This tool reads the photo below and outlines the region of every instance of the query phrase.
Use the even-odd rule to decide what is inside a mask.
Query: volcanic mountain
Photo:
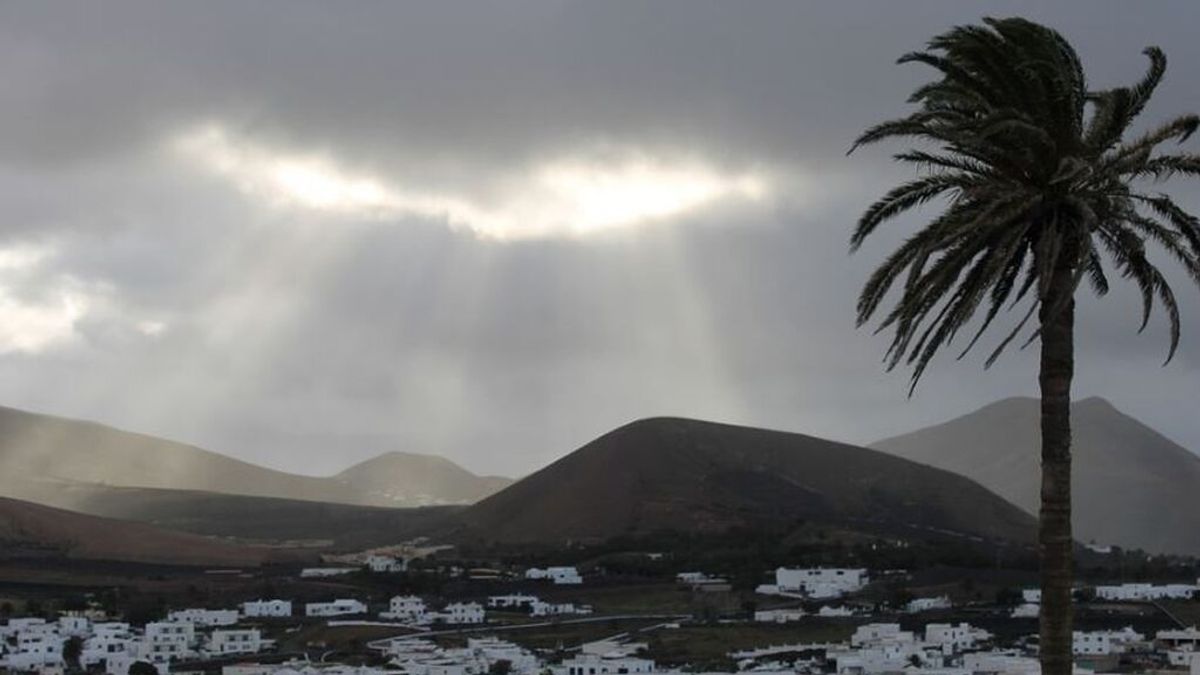
[[[1155,552],[1200,555],[1200,458],[1099,398],[1089,398],[1072,404],[1074,532],[1077,539]],[[875,443],[872,447],[904,458],[968,476],[1033,515],[1039,508],[1040,461],[1039,400],[1011,397],[945,423]]]
[[[670,530],[715,534],[733,528],[787,527],[801,520],[893,532],[945,534],[1026,542],[1033,540],[1034,519],[981,486],[963,477],[872,450],[798,434],[675,418],[652,418],[622,426],[500,492],[464,510],[458,517],[461,529],[457,536],[483,541],[546,543],[592,540]]]
[[[477,476],[447,459],[436,456],[397,452],[389,452],[357,464],[334,476],[333,480],[345,485],[347,489],[358,494],[363,503],[397,506],[407,506],[474,503],[510,485],[513,481],[507,478],[494,476]]]
[[[392,452],[332,477],[303,476],[269,469],[188,445],[97,424],[0,407],[0,494],[66,508],[84,508],[71,500],[71,492],[63,487],[81,484],[187,490],[351,504],[398,507],[472,502],[506,485],[508,479],[476,476],[445,459]]]
[[[149,525],[99,517],[48,507],[24,501],[0,497],[0,558],[38,558],[42,557],[186,565],[258,565],[281,554],[269,549],[240,546],[193,534],[163,530]]]

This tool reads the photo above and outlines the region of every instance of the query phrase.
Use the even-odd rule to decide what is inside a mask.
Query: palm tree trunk
[[[1061,268],[1055,270],[1048,295],[1040,311],[1041,329],[1041,356],[1039,380],[1041,392],[1041,460],[1042,472],[1039,547],[1041,575],[1040,656],[1042,675],[1071,675],[1073,671],[1073,613],[1072,602],[1073,542],[1071,524],[1071,454],[1070,393],[1074,367],[1073,351],[1074,307],[1072,269]]]

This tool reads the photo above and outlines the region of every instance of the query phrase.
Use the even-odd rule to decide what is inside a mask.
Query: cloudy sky
[[[1077,44],[1096,86],[1132,81],[1144,69],[1143,46],[1160,44],[1172,65],[1147,120],[1200,109],[1200,6],[1193,2],[983,3],[941,2],[439,2],[422,3],[5,3],[0,18],[0,405],[90,419],[188,442],[267,465],[319,475],[389,449],[442,454],[478,472],[522,475],[615,426],[643,416],[682,415],[792,430],[863,443],[970,411],[999,397],[1036,394],[1034,353],[1011,354],[986,373],[980,359],[939,359],[910,401],[905,374],[882,372],[886,338],[853,328],[853,298],[867,273],[915,220],[899,222],[851,258],[845,242],[855,217],[883,188],[907,176],[882,147],[844,156],[857,130],[905,111],[904,98],[929,73],[893,60],[953,24],[1017,13],[1053,24]],[[1200,449],[1200,292],[1181,288],[1186,325],[1180,354],[1164,369],[1165,333],[1158,325],[1138,337],[1136,301],[1127,288],[1081,305],[1077,396],[1102,395],[1189,448]],[[1195,186],[1177,186],[1180,201],[1200,209]]]

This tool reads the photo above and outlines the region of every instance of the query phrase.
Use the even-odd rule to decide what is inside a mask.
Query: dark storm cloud
[[[9,295],[32,302],[78,288],[90,308],[70,339],[49,349],[0,355],[0,403],[93,418],[298,470],[329,471],[388,448],[445,454],[479,471],[524,473],[630,418],[680,414],[771,426],[863,442],[958,414],[1000,396],[1035,393],[1032,351],[1013,353],[985,375],[977,359],[941,359],[911,401],[904,373],[884,374],[878,362],[887,340],[853,328],[853,298],[864,277],[906,227],[900,223],[854,258],[845,255],[848,226],[865,204],[901,175],[880,148],[843,156],[857,130],[903,111],[903,99],[927,73],[892,61],[943,29],[987,15],[1024,14],[1060,27],[1078,46],[1097,86],[1132,80],[1144,69],[1141,47],[1158,43],[1172,62],[1149,119],[1194,109],[1200,48],[1191,35],[1200,11],[1191,3],[1048,5],[1040,3],[613,3],[548,1],[535,3],[200,3],[8,4],[0,12],[0,94],[0,247],[36,244],[51,252],[35,266],[0,279]],[[167,150],[168,140],[207,121],[268,147],[324,153],[368,174],[454,191],[466,183],[485,193],[504,183],[511,168],[608,145],[694,157],[734,172],[755,169],[786,177],[768,203],[752,209],[697,211],[660,223],[588,239],[486,240],[412,214],[382,223],[271,210],[216,178],[185,170]],[[1122,290],[1082,307],[1078,392],[1104,396],[1192,448],[1200,448],[1200,431],[1181,414],[1198,396],[1200,304],[1187,295],[1185,343],[1175,363],[1160,370],[1166,340],[1160,325],[1137,337],[1135,297]]]

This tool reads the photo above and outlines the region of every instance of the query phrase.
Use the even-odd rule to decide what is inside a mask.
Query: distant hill
[[[0,495],[74,508],[76,504],[63,504],[56,485],[61,482],[201,491],[376,506],[410,506],[471,502],[506,485],[506,479],[476,476],[446,460],[410,454],[391,453],[332,477],[308,477],[269,469],[192,446],[96,424],[0,407]]]
[[[0,558],[45,557],[187,565],[252,566],[277,558],[281,554],[269,549],[240,546],[192,534],[164,530],[148,525],[86,515],[18,500],[0,497]]]
[[[1022,542],[1033,541],[1035,523],[1028,515],[968,479],[875,451],[803,435],[675,418],[653,418],[620,427],[506,489],[464,510],[459,516],[460,537],[509,543],[595,540],[667,530],[714,534],[736,527],[788,526],[801,520],[909,533],[933,531]]]
[[[390,452],[350,467],[332,478],[372,504],[414,506],[445,504],[468,504],[476,502],[510,485],[513,481],[507,478],[492,476],[477,476],[443,457],[397,452]]]
[[[143,522],[163,528],[211,536],[236,538],[246,542],[320,549],[357,550],[392,545],[423,535],[434,533],[464,506],[437,506],[417,508],[391,508],[192,491],[74,484],[61,484],[57,492],[64,503],[76,504],[79,511],[107,517]]]
[[[1200,458],[1098,398],[1088,398],[1072,405],[1074,532],[1077,539],[1161,553],[1168,552],[1200,555]],[[875,449],[970,477],[1034,515],[1039,507],[1040,455],[1039,401],[1031,398],[1005,399],[951,421],[873,444]]]

